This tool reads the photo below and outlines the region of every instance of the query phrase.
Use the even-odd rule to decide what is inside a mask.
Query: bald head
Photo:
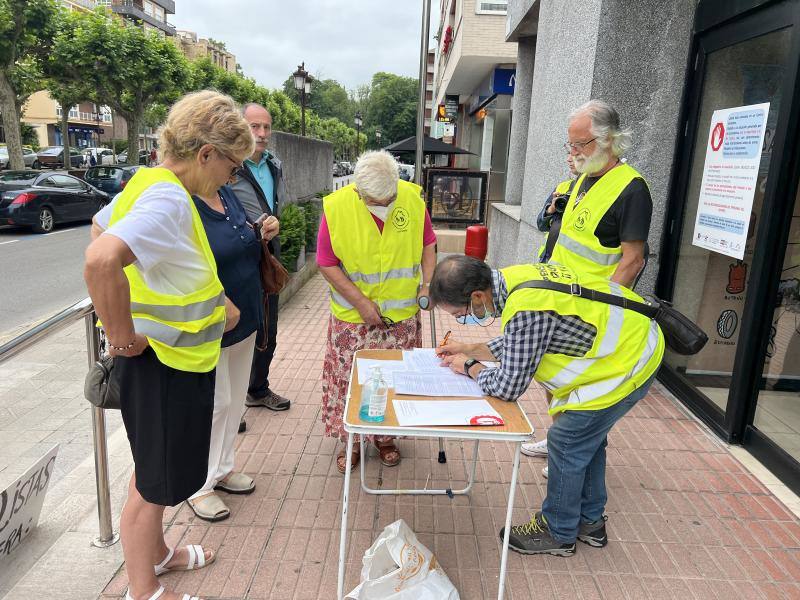
[[[270,112],[263,106],[257,103],[247,103],[242,108],[242,112],[243,116],[248,123],[256,143],[252,160],[257,163],[260,159],[268,144],[272,131],[272,118]]]

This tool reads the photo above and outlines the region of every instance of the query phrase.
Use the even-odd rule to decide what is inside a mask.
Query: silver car
[[[40,165],[37,154],[30,148],[23,147],[23,156],[25,167],[35,169],[39,169]],[[8,168],[10,160],[9,158],[8,149],[5,145],[0,148],[0,170]]]

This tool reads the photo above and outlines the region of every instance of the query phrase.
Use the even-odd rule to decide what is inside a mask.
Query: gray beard
[[[593,154],[582,161],[573,159],[575,162],[575,168],[579,173],[584,174],[591,175],[601,170],[608,162],[611,156],[609,152],[605,150],[598,150]]]

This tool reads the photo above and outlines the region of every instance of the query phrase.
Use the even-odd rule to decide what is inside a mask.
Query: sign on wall
[[[56,444],[29,469],[11,485],[0,493],[0,562],[9,555],[20,545],[22,541],[37,525],[48,485],[51,477],[59,446]]]
[[[763,103],[714,111],[711,121],[697,213],[692,241],[694,245],[741,260],[744,256],[747,236],[762,154],[762,149],[770,103]]]

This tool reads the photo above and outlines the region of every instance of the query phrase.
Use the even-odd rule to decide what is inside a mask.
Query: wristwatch
[[[469,373],[469,369],[473,366],[479,362],[479,361],[473,358],[470,358],[465,361],[464,366],[464,374],[470,377]]]

